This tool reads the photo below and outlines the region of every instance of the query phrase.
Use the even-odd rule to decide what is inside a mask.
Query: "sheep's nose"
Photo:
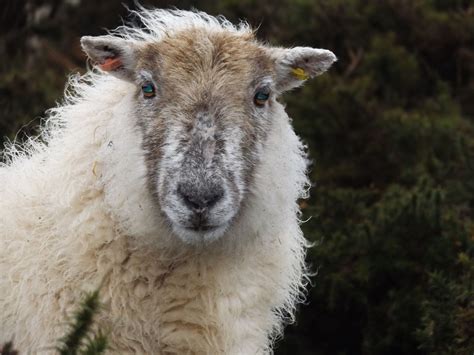
[[[177,192],[178,194],[183,201],[188,207],[196,212],[201,212],[214,206],[219,201],[223,198],[224,194],[224,190],[222,186],[215,184],[210,184],[207,186],[197,186],[193,184],[185,182],[178,183]]]

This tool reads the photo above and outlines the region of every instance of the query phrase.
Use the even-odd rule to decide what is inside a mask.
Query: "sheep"
[[[86,75],[71,77],[62,103],[50,110],[38,136],[23,145],[6,145],[0,170],[0,344],[13,338],[17,347],[27,353],[51,352],[56,340],[63,335],[64,323],[84,291],[100,288],[103,309],[97,316],[97,325],[108,330],[110,353],[165,354],[271,354],[273,342],[281,335],[284,325],[293,320],[295,305],[301,300],[308,277],[304,259],[308,244],[300,230],[298,199],[307,196],[308,185],[306,149],[293,130],[290,120],[277,96],[326,71],[337,58],[328,50],[305,47],[285,48],[272,47],[258,41],[248,23],[232,24],[227,19],[196,11],[141,9],[134,12],[142,21],[141,27],[125,25],[100,37],[82,36],[81,45],[94,65]]]

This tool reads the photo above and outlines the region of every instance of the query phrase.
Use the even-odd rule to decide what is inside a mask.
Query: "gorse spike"
[[[82,350],[78,353],[81,355],[95,355],[104,353],[107,348],[107,337],[100,329],[97,334],[92,338],[88,338],[83,350]]]
[[[91,293],[88,293],[81,303],[81,307],[74,316],[70,326],[70,331],[60,340],[60,344],[57,349],[61,355],[88,354],[99,354],[104,352],[107,345],[107,341],[105,335],[99,331],[97,335],[84,344],[85,338],[86,340],[93,324],[93,318],[100,308],[100,303],[98,298],[99,294],[99,289]]]

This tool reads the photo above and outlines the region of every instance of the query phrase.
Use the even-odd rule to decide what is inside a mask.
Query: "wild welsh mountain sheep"
[[[303,47],[288,49],[271,47],[258,42],[248,24],[233,25],[226,20],[198,12],[141,9],[138,13],[144,28],[124,26],[104,36],[81,38],[82,48],[98,68],[79,78],[71,79],[64,103],[51,110],[42,130],[42,137],[22,146],[7,146],[0,172],[0,344],[14,337],[15,345],[25,353],[48,352],[64,330],[64,323],[83,291],[101,287],[102,312],[97,317],[98,326],[109,330],[110,352],[116,354],[258,354],[271,352],[272,340],[282,332],[282,325],[291,318],[305,281],[304,259],[306,243],[299,227],[297,198],[306,196],[306,159],[303,145],[293,131],[288,116],[277,99],[280,94],[327,70],[336,58],[330,51]]]

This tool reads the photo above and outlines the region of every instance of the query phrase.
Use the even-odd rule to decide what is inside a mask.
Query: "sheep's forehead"
[[[163,85],[178,92],[172,93],[179,96],[179,92],[199,92],[205,91],[209,94],[217,93],[223,90],[232,95],[246,95],[250,85],[255,85],[264,77],[271,76],[271,60],[265,53],[264,49],[259,45],[251,34],[240,34],[225,32],[213,32],[197,29],[183,31],[165,38],[158,43],[146,45],[140,56],[139,66],[154,72]]]

